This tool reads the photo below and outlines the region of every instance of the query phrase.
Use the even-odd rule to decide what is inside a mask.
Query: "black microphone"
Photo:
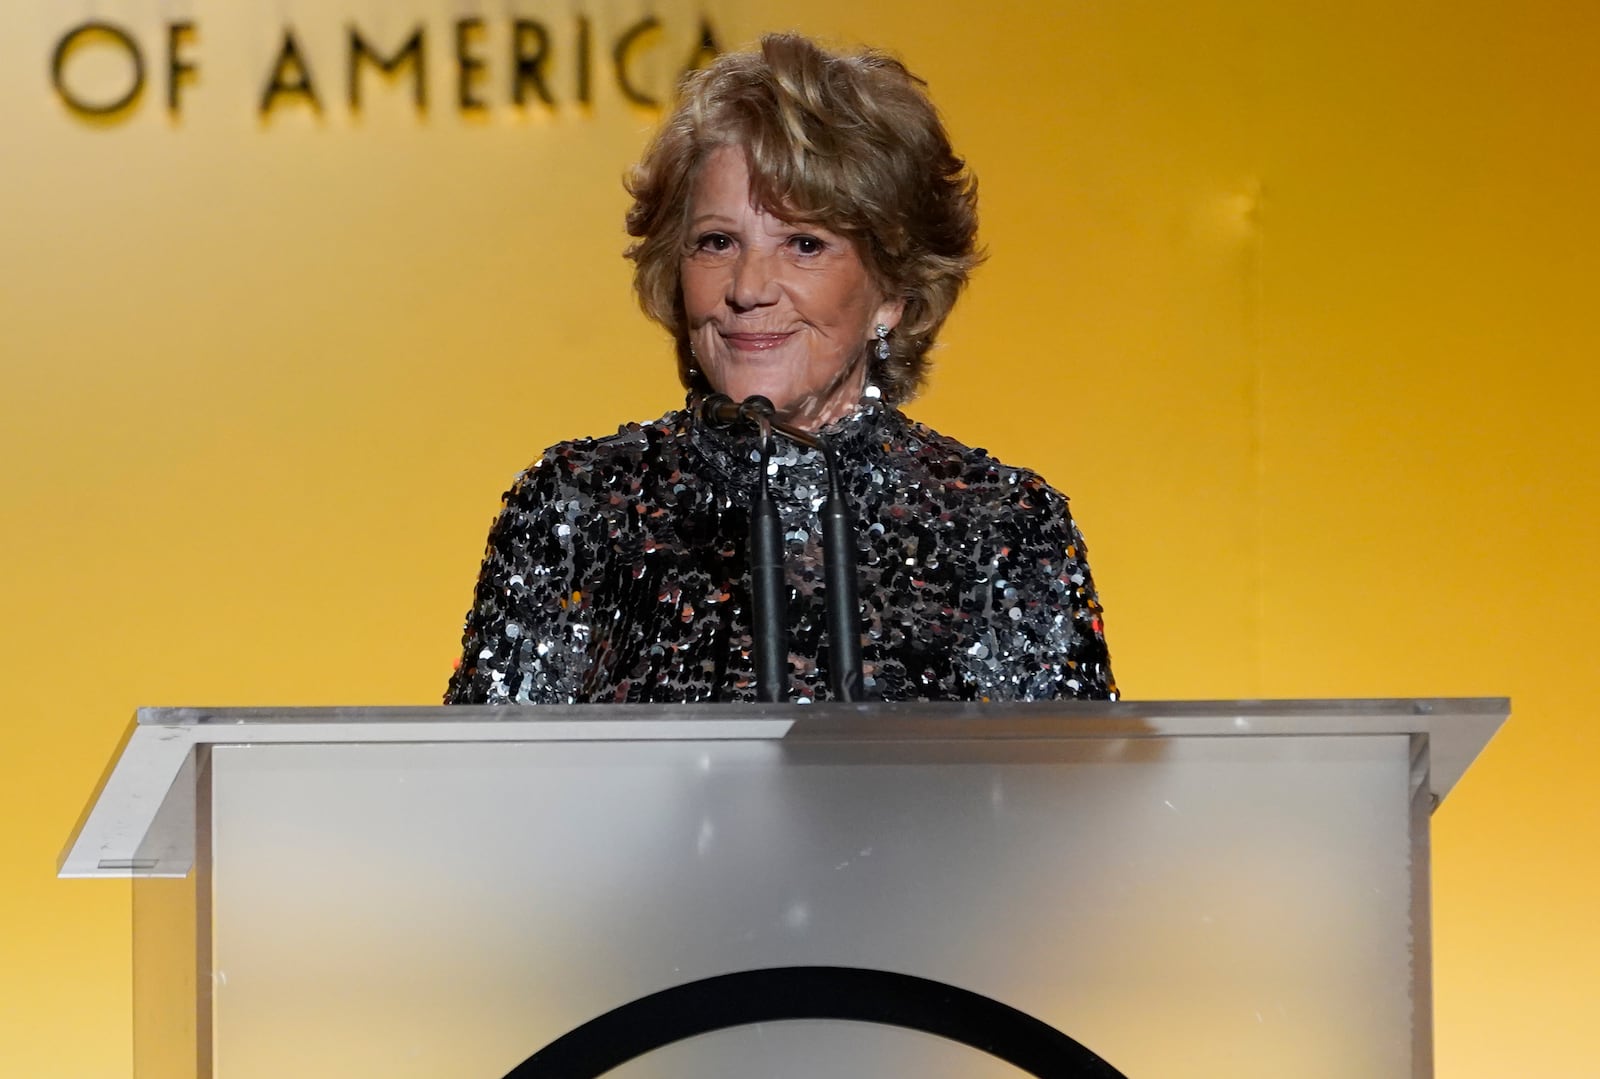
[[[841,488],[838,465],[831,449],[823,442],[822,447],[829,487],[821,511],[824,545],[824,578],[829,647],[828,667],[834,699],[845,703],[863,700],[863,677],[860,641],[856,538],[853,520]]]
[[[759,482],[751,507],[750,538],[750,563],[752,598],[752,629],[758,700],[770,703],[786,702],[788,698],[786,609],[784,583],[785,551],[780,518],[769,488],[768,475],[772,438],[768,430],[762,440]]]
[[[764,421],[771,424],[775,415],[775,408],[769,399],[759,395],[753,395],[740,402],[736,402],[724,394],[714,393],[702,398],[696,410],[699,419],[708,425],[724,429],[746,425],[758,426]]]
[[[787,670],[788,659],[784,578],[785,554],[780,515],[770,490],[768,478],[775,408],[769,400],[756,394],[738,403],[722,393],[703,396],[696,410],[697,417],[706,425],[726,429],[753,425],[760,434],[759,482],[751,504],[749,551],[752,610],[752,648],[757,684],[757,700],[768,703],[783,703],[788,697]]]

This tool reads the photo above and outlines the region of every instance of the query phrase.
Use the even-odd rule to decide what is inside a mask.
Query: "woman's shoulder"
[[[1006,464],[983,447],[971,447],[920,422],[903,417],[902,448],[918,471],[925,472],[931,480],[960,500],[983,503],[994,508],[1065,514],[1068,499],[1066,495],[1052,486],[1038,473],[1029,468]]]
[[[518,477],[506,495],[507,502],[538,502],[564,494],[570,498],[580,498],[597,490],[614,488],[620,478],[642,475],[647,468],[656,468],[677,458],[687,427],[688,413],[678,409],[652,421],[623,423],[614,434],[565,440],[546,448]]]

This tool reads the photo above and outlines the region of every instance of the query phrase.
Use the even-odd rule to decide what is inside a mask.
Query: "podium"
[[[579,1074],[571,1060],[600,1060],[617,1079],[741,1076],[1013,1077],[1029,1073],[1005,1056],[1019,1028],[1077,1043],[1110,1066],[1102,1072],[1045,1064],[1032,1074],[1373,1079],[1431,1076],[1429,816],[1508,714],[1505,699],[1437,700],[321,709],[141,709],[60,861],[61,877],[132,878],[136,1077],[364,1076],[493,1079],[510,1074]],[[573,1051],[558,1071],[534,1072],[523,1062],[555,1042]]]

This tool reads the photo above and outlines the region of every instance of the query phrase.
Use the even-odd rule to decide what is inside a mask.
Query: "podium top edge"
[[[953,702],[891,702],[788,704],[551,705],[350,707],[140,708],[133,726],[145,738],[192,744],[490,742],[581,740],[778,739],[789,741],[999,741],[1023,739],[1128,739],[1190,737],[1269,737],[1423,735],[1429,740],[1429,785],[1437,805],[1510,716],[1509,697],[1125,701]]]
[[[1030,753],[1029,746],[1042,742],[1100,740],[1113,747],[1144,739],[1357,737],[1411,738],[1413,796],[1424,783],[1435,805],[1446,795],[1510,714],[1508,698],[1372,699],[974,703],[892,703],[792,705],[649,705],[353,707],[140,708],[61,858],[59,876],[183,875],[192,859],[192,835],[166,837],[179,845],[148,868],[138,858],[159,828],[157,816],[176,805],[177,818],[192,819],[195,786],[180,779],[209,746],[485,744],[563,742],[745,740],[792,746],[856,746],[874,753],[872,743],[966,745],[980,758],[992,751]]]
[[[1387,718],[1402,723],[1452,715],[1503,720],[1510,714],[1509,697],[1401,698],[985,702],[890,702],[790,704],[683,703],[679,704],[556,705],[145,707],[137,709],[135,721],[139,727],[198,727],[272,725],[381,724],[476,725],[480,724],[537,725],[590,721],[618,722],[779,720],[805,727],[852,728],[854,721],[923,720],[948,722],[953,720],[1114,721],[1118,726],[1145,721],[1164,728],[1160,720],[1227,721],[1378,719]]]

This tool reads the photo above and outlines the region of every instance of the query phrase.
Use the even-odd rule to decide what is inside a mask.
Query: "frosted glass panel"
[[[213,752],[214,1047],[217,1075],[232,1079],[294,1075],[497,1078],[534,1051],[593,1017],[649,993],[726,972],[792,965],[838,965],[914,973],[993,997],[1052,1024],[1136,1079],[1163,1077],[1412,1077],[1414,990],[1427,976],[1411,969],[1412,852],[1426,817],[1412,817],[1409,738],[1385,736],[956,742],[606,741],[526,744],[218,746]],[[845,1023],[791,1022],[720,1031],[656,1051],[614,1071],[620,1079],[720,1076],[1014,1076],[1022,1073],[971,1049],[915,1032]]]

